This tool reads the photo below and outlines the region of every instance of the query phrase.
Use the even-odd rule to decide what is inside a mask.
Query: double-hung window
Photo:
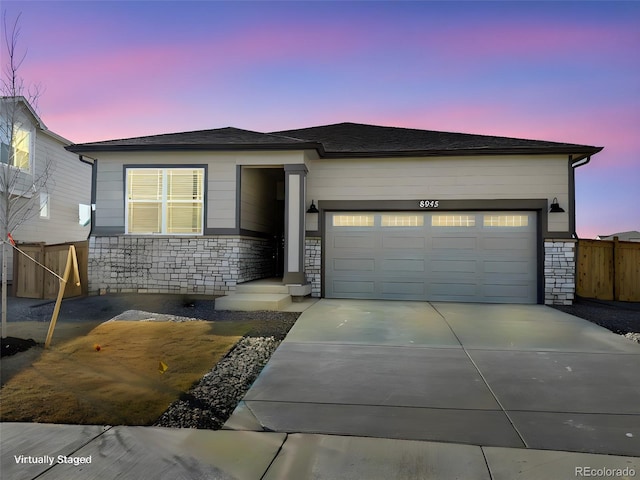
[[[10,164],[26,172],[31,172],[31,152],[32,148],[31,143],[32,138],[31,131],[16,126],[13,130],[13,135],[10,140],[12,144],[10,148],[9,141],[3,139],[0,148],[1,163]]]
[[[126,225],[126,232],[130,234],[203,234],[204,198],[204,168],[127,168],[126,173],[127,204]]]

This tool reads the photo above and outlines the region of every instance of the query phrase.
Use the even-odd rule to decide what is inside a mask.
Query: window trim
[[[39,199],[39,206],[40,204],[39,213],[39,218],[48,220],[51,216],[51,198],[49,192],[40,192]],[[46,206],[46,215],[43,215],[43,210]],[[42,201],[44,197],[44,202]]]
[[[21,124],[15,124],[13,128],[14,130],[11,140],[11,145],[3,141],[2,144],[7,146],[8,156],[11,157],[11,152],[13,149],[13,155],[12,157],[13,163],[9,163],[9,159],[8,157],[6,163],[2,162],[3,165],[7,165],[17,170],[26,174],[32,174],[34,169],[35,134],[35,130],[32,128],[28,128]],[[20,131],[25,132],[28,136],[28,164],[27,168],[23,168],[15,164],[16,156],[16,149],[15,145],[16,133]]]
[[[207,176],[207,165],[201,164],[133,164],[129,165],[123,165],[124,227],[124,234],[129,235],[152,236],[200,236],[204,235],[206,228],[205,224],[207,216],[207,187],[208,183]],[[199,232],[189,232],[177,233],[167,232],[167,213],[166,209],[167,201],[167,170],[198,170],[202,171],[202,195],[200,217],[200,223],[201,227]],[[159,170],[163,172],[162,195],[160,202],[162,206],[161,216],[161,232],[143,233],[129,231],[129,210],[128,173],[133,170]]]

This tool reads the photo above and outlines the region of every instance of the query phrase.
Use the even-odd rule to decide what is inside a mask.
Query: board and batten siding
[[[308,160],[309,172],[307,179],[307,205],[313,198],[316,202],[324,200],[415,200],[423,199],[438,200],[490,199],[534,199],[547,198],[550,204],[555,196],[566,212],[549,216],[548,231],[553,232],[567,232],[569,228],[569,201],[568,158],[564,156],[539,156],[465,157],[338,159]]]

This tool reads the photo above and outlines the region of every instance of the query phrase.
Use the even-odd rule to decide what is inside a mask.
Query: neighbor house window
[[[12,148],[9,147],[9,140],[3,140],[0,149],[1,163],[10,164],[18,168],[27,172],[30,172],[31,168],[31,132],[25,129],[16,127],[14,130],[12,141]]]
[[[203,234],[204,196],[204,168],[132,168],[127,170],[127,222],[126,229],[127,233],[140,234]]]
[[[475,226],[475,215],[433,215],[431,219],[431,225],[441,227],[471,227]]]
[[[49,207],[50,203],[50,198],[48,193],[42,192],[40,194],[40,217],[42,218],[49,219],[50,217],[50,211]]]

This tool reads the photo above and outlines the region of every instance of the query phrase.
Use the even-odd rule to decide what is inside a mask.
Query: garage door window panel
[[[392,214],[382,214],[381,217],[381,227],[424,227],[424,215]]]
[[[528,227],[529,223],[529,215],[484,215],[483,223],[485,227]]]
[[[476,224],[476,220],[475,215],[433,215],[431,218],[431,225],[435,227],[474,227]]]
[[[333,227],[373,227],[375,224],[374,219],[374,215],[333,215],[332,222]]]

